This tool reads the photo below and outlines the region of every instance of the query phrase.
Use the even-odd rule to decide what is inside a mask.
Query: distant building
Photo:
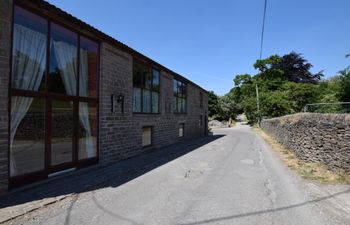
[[[187,79],[52,5],[40,0],[0,0],[0,193],[16,186],[57,175],[63,172],[78,169],[94,164],[105,164],[134,156],[150,149],[172,144],[183,139],[203,136],[207,134],[207,116],[208,98],[207,91]]]

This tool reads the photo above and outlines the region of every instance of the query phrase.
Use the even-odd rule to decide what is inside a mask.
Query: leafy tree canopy
[[[301,83],[313,83],[315,84],[319,82],[323,76],[322,71],[314,74],[310,71],[313,65],[306,60],[302,55],[295,52],[290,53],[285,55],[281,57],[277,55],[273,55],[265,59],[259,60],[253,66],[261,72],[261,73],[266,75],[266,72],[271,75],[273,75],[272,71],[279,71],[283,75],[284,79],[292,82]],[[265,77],[268,78],[270,77]]]
[[[301,112],[306,104],[315,103],[332,103],[342,101],[350,102],[350,67],[340,71],[338,75],[326,80],[322,80],[323,75],[322,71],[315,74],[311,72],[312,64],[307,61],[302,55],[295,52],[292,52],[281,57],[277,55],[272,55],[266,59],[257,60],[253,66],[259,71],[256,75],[244,74],[236,75],[233,80],[234,86],[227,94],[221,97],[217,96],[213,93],[210,93],[209,106],[210,117],[226,121],[230,118],[234,118],[239,114],[244,112],[250,122],[257,122],[259,117],[270,118],[298,112]],[[320,110],[326,112],[338,112],[341,106],[337,105]],[[256,86],[259,90],[260,111],[258,111],[256,93]]]

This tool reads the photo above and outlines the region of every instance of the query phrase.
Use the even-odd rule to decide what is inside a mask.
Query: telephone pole
[[[265,28],[266,9],[267,7],[267,0],[265,0],[264,3],[263,19],[262,28],[261,36],[260,51],[259,59],[261,60],[263,51],[264,32]],[[260,124],[260,120],[261,118],[260,114],[260,110],[259,93],[258,86],[256,83],[256,100],[257,104],[258,120],[258,125]]]

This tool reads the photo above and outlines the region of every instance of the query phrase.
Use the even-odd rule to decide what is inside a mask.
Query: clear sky
[[[247,73],[256,74],[252,65],[259,56],[260,38],[264,0],[99,0],[49,0],[49,2],[81,19],[165,66],[183,75],[208,90],[212,90],[219,95],[227,93],[233,86],[233,77],[238,74]],[[268,0],[263,58],[273,54],[282,55],[294,51],[300,53],[314,65],[313,71],[317,72],[324,69],[326,77],[330,77],[350,64],[350,60],[345,58],[346,53],[350,53],[350,0]]]

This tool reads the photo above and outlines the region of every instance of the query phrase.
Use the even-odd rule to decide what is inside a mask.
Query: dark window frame
[[[141,105],[140,112],[134,111],[134,107],[132,107],[133,114],[160,114],[160,98],[161,74],[161,70],[154,66],[148,63],[138,59],[134,57],[133,60],[133,102],[134,100],[134,89],[137,88],[141,90],[140,97]],[[135,62],[143,66],[141,67],[148,68],[143,72],[147,71],[149,73],[150,77],[150,87],[145,87],[145,81],[146,83],[145,77],[145,73],[141,73],[141,79],[140,81],[141,85],[136,85],[134,84],[135,68]],[[144,109],[144,104],[143,91],[146,90],[150,92],[150,101],[149,105],[150,109],[150,112],[145,112]],[[158,105],[157,112],[153,112],[152,101],[153,100],[152,93],[154,92],[158,94]],[[156,89],[154,88],[153,77],[153,71],[157,71],[158,73],[158,86]]]
[[[188,110],[187,103],[187,83],[184,82],[180,80],[174,79],[173,80],[173,91],[175,100],[176,101],[172,103],[176,105],[173,108],[174,115],[175,114],[187,114],[187,108]],[[179,105],[178,103],[179,99],[184,100],[185,102],[184,108],[183,111],[181,106],[179,110]],[[176,91],[174,90],[175,84],[176,82]]]
[[[79,137],[78,133],[79,113],[79,102],[94,103],[97,108],[97,127],[99,127],[99,116],[100,80],[100,48],[101,44],[98,39],[84,33],[83,33],[76,28],[63,23],[53,16],[45,14],[35,8],[30,7],[25,3],[19,1],[15,1],[12,8],[12,25],[11,42],[10,69],[8,103],[8,132],[11,133],[11,127],[10,123],[11,119],[11,99],[13,96],[22,97],[34,97],[43,99],[45,103],[45,156],[44,154],[45,162],[44,170],[32,172],[11,177],[8,172],[9,186],[10,188],[32,182],[39,179],[43,179],[47,178],[49,174],[68,168],[76,167],[77,169],[98,163],[99,159],[99,129],[97,129],[96,145],[97,151],[95,157],[88,158],[79,160],[78,154],[79,152]],[[15,17],[15,8],[18,7],[38,16],[45,20],[47,24],[46,56],[45,63],[44,83],[45,85],[44,90],[32,91],[12,88],[12,69],[13,59],[12,50],[14,46],[13,41]],[[51,81],[49,72],[50,60],[51,25],[51,24],[56,24],[75,33],[78,37],[77,50],[77,72],[76,91],[75,95],[62,94],[58,93],[50,92],[50,83]],[[51,126],[50,126],[52,114],[51,103],[54,100],[73,101],[74,122],[73,149],[71,162],[62,164],[57,166],[52,166],[50,161],[51,157],[51,140],[49,140],[51,137]],[[84,97],[79,95],[80,69],[80,40],[82,37],[96,43],[98,49],[97,53],[96,84],[96,97]],[[11,149],[8,145],[8,161],[10,162],[10,154]],[[8,162],[8,171],[10,171],[10,164]],[[8,140],[10,144],[10,135],[8,135]]]

